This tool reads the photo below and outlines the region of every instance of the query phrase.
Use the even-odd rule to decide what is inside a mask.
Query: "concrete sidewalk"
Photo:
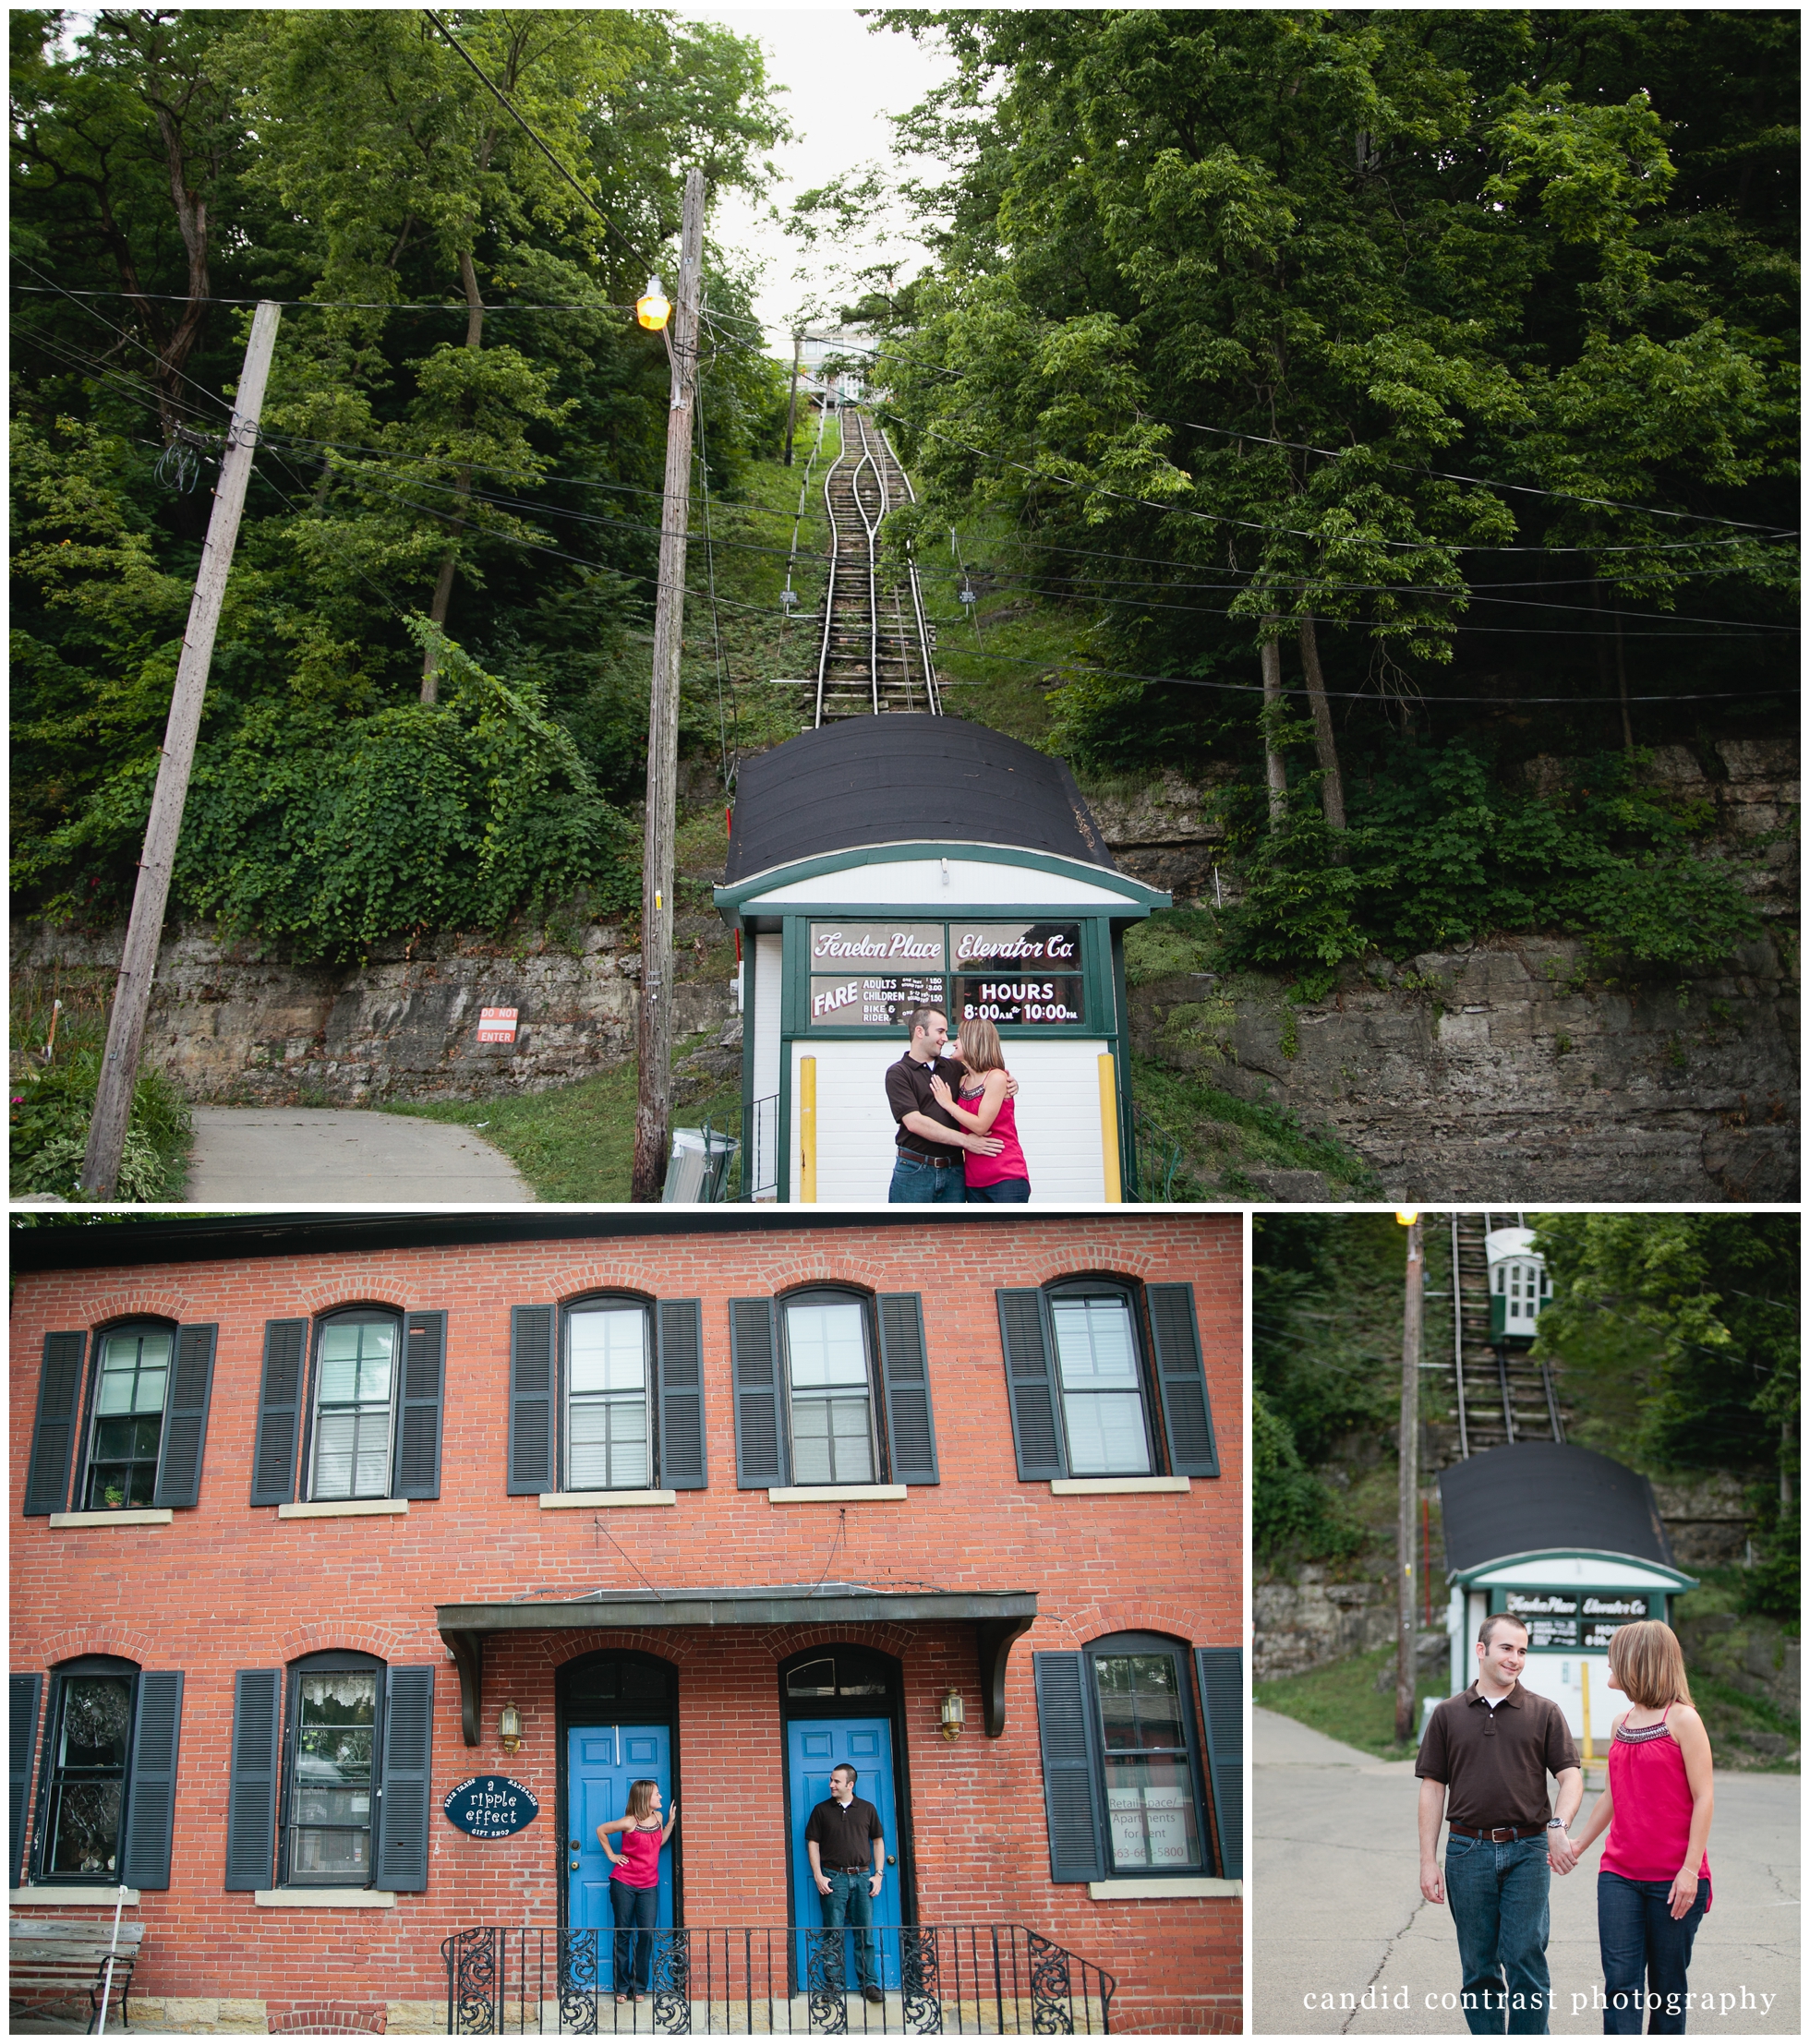
[[[187,1196],[189,1202],[462,1202],[510,1204],[532,1201],[535,1194],[506,1156],[472,1130],[457,1125],[371,1111],[195,1106],[192,1112],[196,1138]]]
[[[1257,2034],[1468,2034],[1462,2012],[1438,2005],[1463,1984],[1448,1910],[1427,1904],[1419,1894],[1413,1762],[1384,1763],[1265,1709],[1253,1712],[1253,1878],[1248,1892],[1252,1934],[1251,2018]],[[1709,1849],[1714,1901],[1695,1942],[1690,1990],[1720,1997],[1716,2010],[1691,2009],[1691,2034],[1789,2036],[1801,2032],[1799,1777],[1719,1772]],[[1552,1881],[1549,1957],[1555,1997],[1551,2034],[1601,2035],[1602,2014],[1590,2001],[1601,1983],[1595,1907],[1599,1844],[1572,1875]]]

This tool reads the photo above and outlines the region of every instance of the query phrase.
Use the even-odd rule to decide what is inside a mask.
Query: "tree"
[[[1601,1316],[1622,1317],[1652,1332],[1659,1357],[1643,1386],[1632,1452],[1661,1468],[1686,1471],[1728,1469],[1746,1473],[1755,1485],[1768,1561],[1752,1590],[1764,1607],[1796,1615],[1801,1399],[1799,1307],[1800,1221],[1794,1214],[1571,1214],[1542,1217],[1536,1245],[1548,1258],[1554,1295],[1540,1322],[1541,1343],[1563,1354],[1566,1341]]]

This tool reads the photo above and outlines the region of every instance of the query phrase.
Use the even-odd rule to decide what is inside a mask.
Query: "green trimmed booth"
[[[885,1202],[893,1165],[895,1126],[884,1094],[885,1071],[906,1049],[903,1017],[923,1002],[946,1006],[953,1031],[978,1016],[996,1023],[1020,1088],[1016,1114],[1035,1201],[1074,1203],[1135,1197],[1135,1154],[1122,946],[1124,930],[1171,898],[1118,871],[1066,765],[999,733],[948,716],[888,715],[828,724],[741,764],[719,912],[737,937],[743,1036],[744,1196],[811,1203]]]

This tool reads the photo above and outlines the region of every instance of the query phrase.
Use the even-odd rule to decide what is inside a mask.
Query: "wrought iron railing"
[[[662,2037],[694,2034],[841,2035],[852,2034],[1106,2035],[1116,1978],[1020,1924],[954,1927],[875,1927],[869,1932],[869,1971],[880,1999],[869,2000],[861,1988],[854,1931],[805,1927],[677,1929],[620,1934],[610,1930],[478,1927],[455,1933],[442,1942],[448,1982],[447,2030],[454,2036],[628,2033]],[[625,1975],[634,1970],[628,1936],[652,1939],[648,1992],[638,2002],[618,2002],[613,1976],[619,1934]]]

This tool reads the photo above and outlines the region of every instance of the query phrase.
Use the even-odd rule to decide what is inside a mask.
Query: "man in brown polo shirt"
[[[1417,1759],[1421,1893],[1434,1906],[1450,1899],[1464,1974],[1462,2005],[1472,2034],[1508,2034],[1548,2035],[1551,1995],[1547,1957],[1551,1852],[1565,1855],[1560,1871],[1570,1870],[1565,1831],[1582,1798],[1582,1776],[1575,1746],[1559,1705],[1522,1687],[1528,1633],[1521,1619],[1499,1613],[1482,1623],[1476,1649],[1478,1680],[1433,1710]],[[1437,1851],[1442,1819],[1450,1822],[1442,1876]],[[1556,1814],[1549,1801],[1547,1775],[1557,1779]]]

